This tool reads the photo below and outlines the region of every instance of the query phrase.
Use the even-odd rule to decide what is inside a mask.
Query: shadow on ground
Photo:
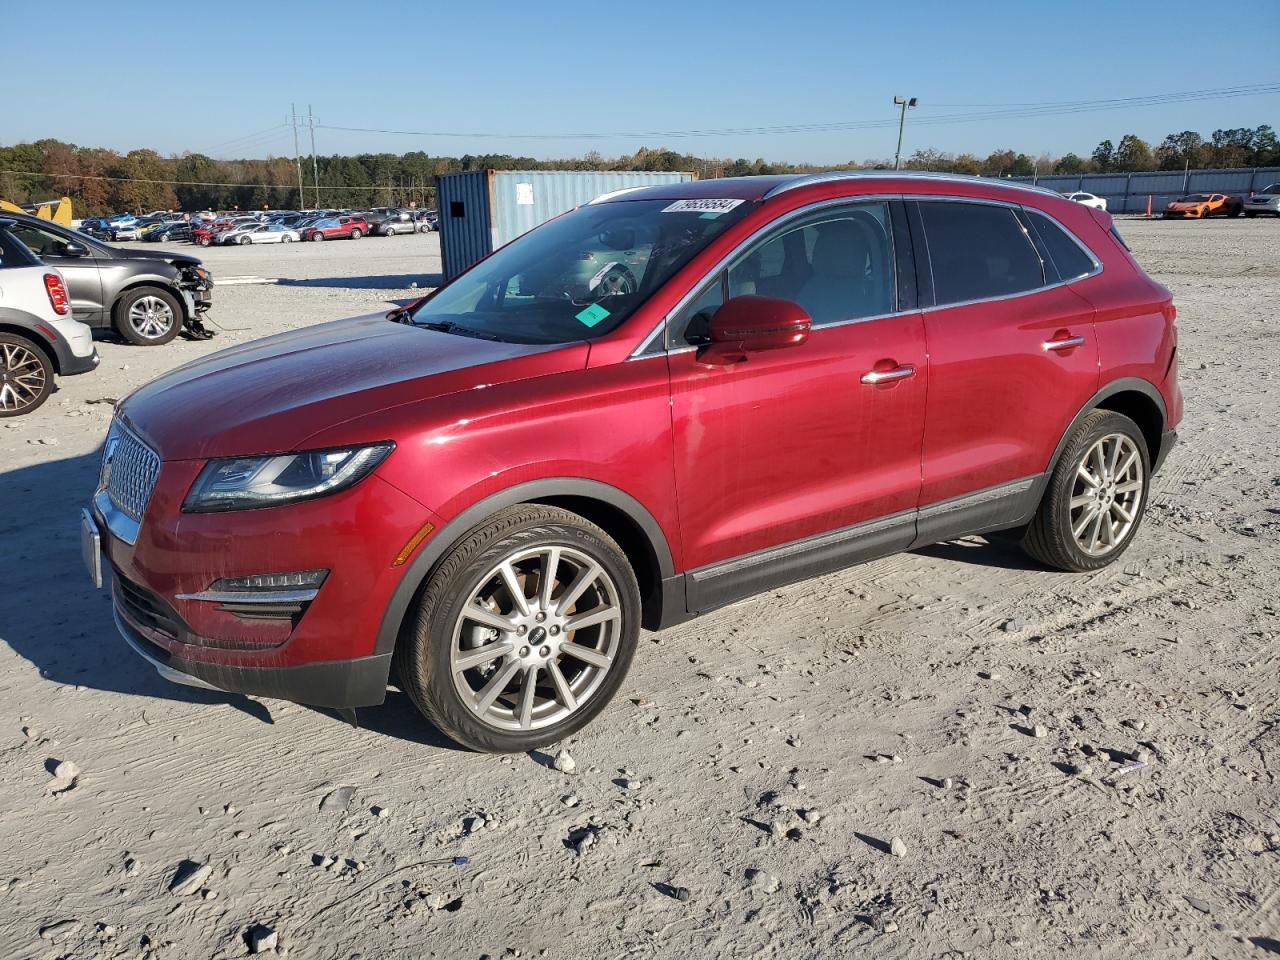
[[[272,701],[184,686],[163,680],[148,663],[133,653],[114,627],[109,590],[94,590],[80,556],[79,511],[88,501],[96,480],[99,457],[95,454],[37,464],[0,474],[0,503],[21,507],[0,512],[0,583],[0,640],[36,667],[42,677],[55,683],[129,695],[189,703],[194,705],[226,703],[270,725]],[[419,714],[402,692],[391,688],[383,705],[359,710],[359,727],[427,746],[458,749]],[[329,711],[319,711],[335,723],[345,722]]]
[[[404,290],[415,284],[424,291],[440,286],[443,282],[443,276],[439,273],[413,274],[396,274],[369,276],[349,276],[297,279],[280,277],[276,283],[281,286],[381,290]]]

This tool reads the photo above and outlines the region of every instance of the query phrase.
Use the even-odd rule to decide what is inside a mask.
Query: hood
[[[178,266],[202,266],[202,260],[186,254],[158,250],[142,249],[135,248],[125,249],[115,247],[108,247],[118,259],[143,260],[156,260],[168,262]]]
[[[120,416],[167,461],[298,450],[316,432],[389,407],[430,399],[498,380],[507,381],[583,368],[589,348],[582,342],[566,345],[509,344],[453,335],[390,321],[382,313],[307,327],[224,350],[171,371],[134,392],[121,407]]]

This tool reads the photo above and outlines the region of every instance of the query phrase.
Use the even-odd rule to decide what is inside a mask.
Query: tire
[[[1071,572],[1088,572],[1107,566],[1123,554],[1138,531],[1147,505],[1151,470],[1149,453],[1143,434],[1133,420],[1118,413],[1101,409],[1092,411],[1073,432],[1051,476],[1044,496],[1021,544],[1028,554],[1048,566]],[[1085,480],[1085,473],[1101,481]],[[1112,450],[1119,450],[1119,457],[1111,457]]]
[[[290,235],[286,234],[282,236],[281,241],[283,243],[291,243],[293,238]]]
[[[325,238],[322,232],[316,231],[311,237],[312,242],[322,242]]]
[[[33,412],[45,402],[53,389],[55,371],[49,355],[34,341],[17,334],[0,332],[0,418],[18,417]]]
[[[238,245],[247,245],[252,243],[252,239],[246,235],[240,237],[237,241]]]
[[[198,244],[203,247],[208,247],[211,243],[211,238],[207,237],[203,237],[198,240]]]
[[[168,291],[155,287],[142,287],[126,291],[117,302],[113,311],[116,331],[130,343],[142,346],[159,346],[172,341],[181,330],[183,323],[183,313],[178,300]]]
[[[361,230],[357,228],[352,230],[350,235],[350,239],[359,239],[363,235]]]
[[[435,567],[420,594],[411,629],[396,648],[396,671],[403,689],[426,718],[461,745],[482,752],[522,752],[563,739],[583,727],[604,709],[624,679],[637,645],[641,608],[636,577],[620,546],[600,528],[567,510],[537,505],[519,505],[503,510],[465,536]],[[580,602],[594,611],[614,611],[613,616],[583,627],[568,628]],[[550,603],[542,608],[541,581],[553,549],[557,551],[551,581]],[[562,615],[559,604],[584,573],[589,580]],[[522,617],[508,582],[513,582],[525,597],[528,614]],[[479,621],[463,614],[465,609],[487,611],[491,621]],[[475,663],[455,673],[455,663],[468,652]],[[478,661],[474,651],[491,646],[502,650]],[[568,646],[593,655],[589,662],[566,650]],[[474,698],[492,693],[483,709]],[[509,581],[500,572],[503,563],[513,573]]]

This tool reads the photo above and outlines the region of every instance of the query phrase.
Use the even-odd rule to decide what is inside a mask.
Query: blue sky
[[[707,155],[825,163],[892,156],[897,131],[892,127],[745,135],[524,139],[518,134],[630,133],[895,120],[894,94],[916,95],[922,105],[909,115],[904,154],[922,146],[984,154],[1005,146],[1033,153],[1089,152],[1099,140],[1134,132],[1154,142],[1173,130],[1280,124],[1280,94],[1037,117],[935,122],[995,105],[1125,98],[1280,81],[1277,0],[1237,0],[1218,12],[1201,3],[1021,3],[698,2],[565,3],[289,2],[222,0],[197,5],[139,0],[104,7],[103,3],[3,1],[7,54],[0,61],[0,88],[8,92],[0,119],[0,144],[50,137],[85,145],[236,156],[292,155],[292,131],[282,125],[291,102],[313,106],[322,125],[497,136],[407,136],[318,129],[319,153],[424,150],[432,154],[503,152],[541,157],[625,153],[647,144]],[[65,53],[65,72],[48,58]]]

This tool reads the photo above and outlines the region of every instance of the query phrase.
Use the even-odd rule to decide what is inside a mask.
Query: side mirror
[[[67,241],[62,248],[61,255],[69,257],[83,257],[88,255],[89,251],[84,245],[73,241]]]
[[[756,295],[745,295],[732,298],[723,304],[712,317],[709,326],[710,343],[699,350],[698,358],[701,363],[722,365],[743,361],[749,353],[800,345],[807,341],[812,322],[808,312],[792,301]]]

